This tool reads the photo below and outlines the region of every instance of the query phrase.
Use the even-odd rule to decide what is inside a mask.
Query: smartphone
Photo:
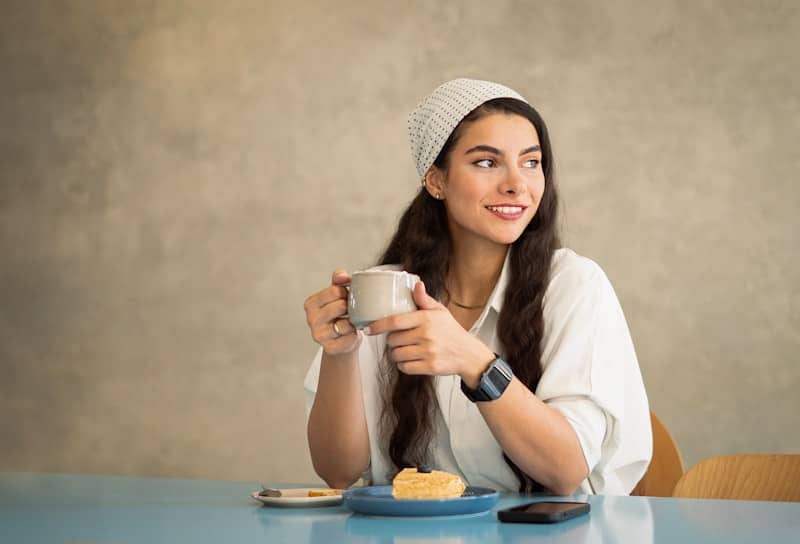
[[[522,523],[555,523],[589,513],[590,507],[589,503],[581,502],[546,501],[542,502],[534,502],[498,511],[497,515],[499,520],[503,522]]]

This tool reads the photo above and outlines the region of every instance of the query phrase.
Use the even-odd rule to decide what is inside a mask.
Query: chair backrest
[[[713,457],[702,460],[690,469],[680,480],[674,489],[673,496],[680,497],[800,502],[800,455],[778,454],[745,454]]]
[[[667,497],[672,496],[674,487],[684,473],[684,467],[680,451],[674,438],[660,419],[651,410],[650,415],[653,440],[653,453],[651,461],[646,473],[631,493],[631,495],[639,495]]]

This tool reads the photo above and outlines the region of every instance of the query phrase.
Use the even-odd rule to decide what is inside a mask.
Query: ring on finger
[[[336,322],[335,320],[332,325],[333,330],[336,338],[337,338],[343,335],[342,331],[339,329],[337,320]]]

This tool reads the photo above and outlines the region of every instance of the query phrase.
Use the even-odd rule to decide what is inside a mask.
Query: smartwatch
[[[461,379],[461,390],[468,399],[473,402],[480,402],[493,401],[499,398],[503,393],[513,378],[513,372],[510,366],[495,353],[495,359],[493,359],[486,370],[482,373],[480,381],[476,389],[470,389]]]

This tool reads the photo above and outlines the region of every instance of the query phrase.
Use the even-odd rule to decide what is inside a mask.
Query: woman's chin
[[[520,229],[509,229],[508,231],[496,233],[492,238],[494,242],[500,244],[504,245],[508,245],[512,244],[518,240],[524,231],[521,227]]]

